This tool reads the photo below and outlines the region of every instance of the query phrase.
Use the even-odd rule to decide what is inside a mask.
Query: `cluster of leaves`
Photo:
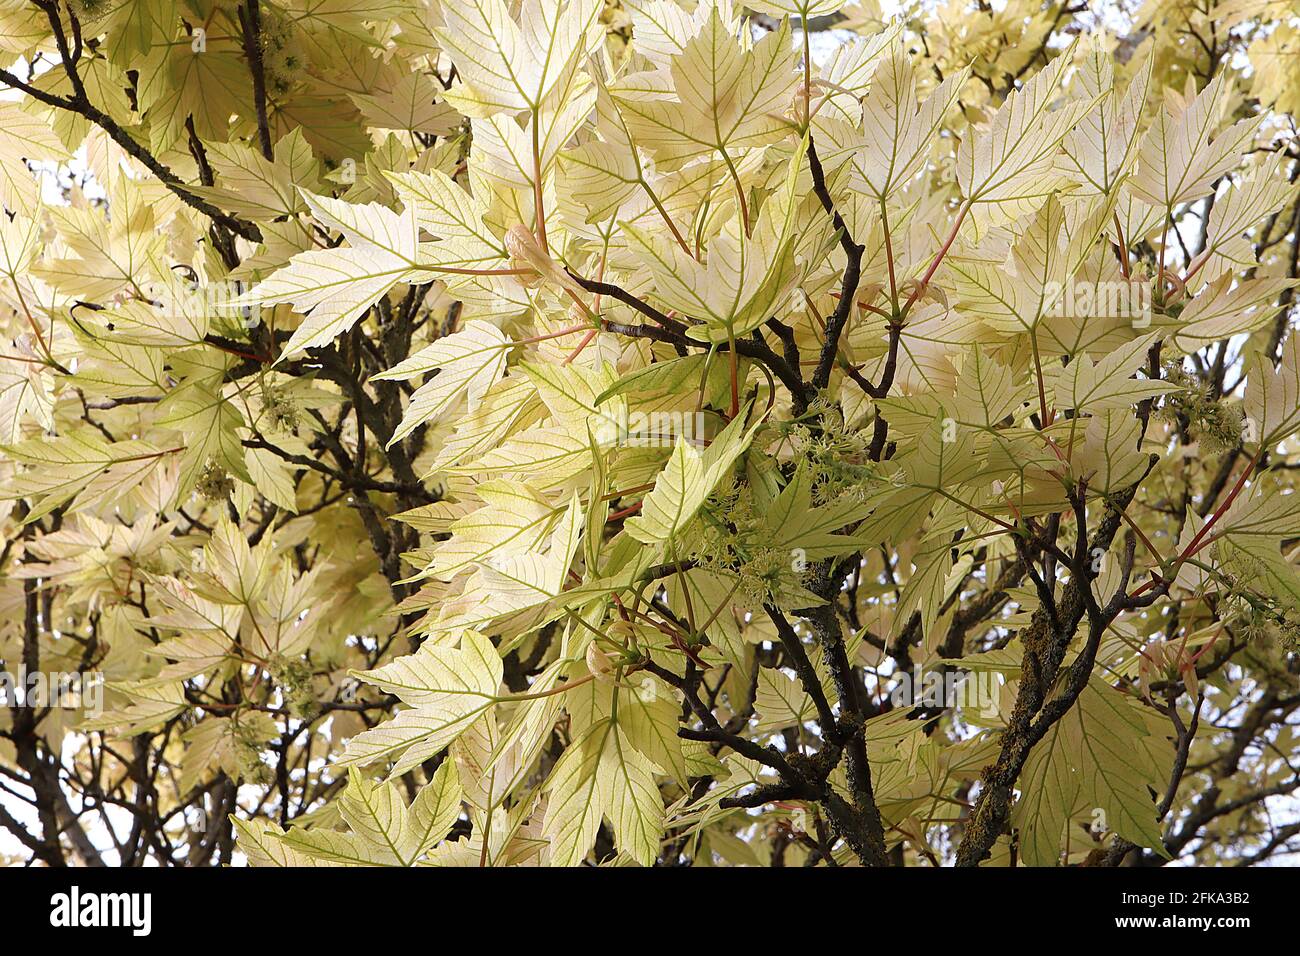
[[[1300,824],[1269,802],[1297,786],[1300,604],[1300,339],[1291,331],[1300,237],[1300,148],[1278,50],[1294,43],[1295,2],[1153,3],[1093,12],[1054,1],[911,3],[901,18],[833,0],[367,0],[16,0],[0,4],[0,324],[0,656],[7,668],[106,678],[103,707],[8,704],[0,713],[0,821],[26,858],[47,863],[486,865],[1018,865],[1255,861],[1298,848]],[[909,700],[922,675],[983,691]]]

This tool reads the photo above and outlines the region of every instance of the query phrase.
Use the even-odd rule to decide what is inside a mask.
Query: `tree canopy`
[[[1300,781],[1300,339],[1294,331],[1300,220],[1296,3],[1249,0],[915,2],[884,10],[868,0],[217,0],[2,0],[0,11],[0,469],[0,821],[9,857],[43,864],[1077,866],[1252,863],[1300,851],[1300,817],[1288,797]]]

